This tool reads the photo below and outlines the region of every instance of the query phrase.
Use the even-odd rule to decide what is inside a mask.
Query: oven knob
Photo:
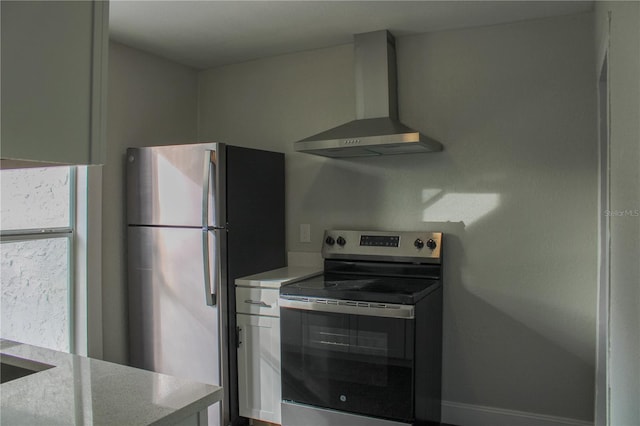
[[[414,243],[414,246],[418,249],[422,249],[424,246],[424,242],[420,239],[416,239]]]
[[[430,239],[426,242],[427,247],[432,250],[434,250],[437,246],[436,240]]]
[[[336,241],[338,245],[343,246],[346,244],[346,240],[343,237],[339,236]]]
[[[329,236],[327,236],[326,240],[325,238],[325,243],[328,245],[333,246],[335,243],[335,241],[333,237]]]

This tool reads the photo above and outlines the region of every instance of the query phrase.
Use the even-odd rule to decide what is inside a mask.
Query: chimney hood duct
[[[296,151],[328,157],[339,158],[414,153],[422,153],[442,150],[442,144],[399,122],[398,117],[395,38],[386,30],[354,35],[356,109],[357,119],[294,143]]]

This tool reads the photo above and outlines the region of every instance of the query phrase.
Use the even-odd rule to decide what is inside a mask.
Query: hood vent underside
[[[395,40],[387,30],[354,35],[355,72],[357,119],[294,143],[296,151],[328,157],[337,158],[431,152],[442,150],[442,144],[399,122],[398,118],[395,52]]]

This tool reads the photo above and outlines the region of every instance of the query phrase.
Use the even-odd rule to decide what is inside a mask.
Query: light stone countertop
[[[322,267],[302,266],[289,266],[244,277],[238,278],[234,281],[236,286],[247,287],[278,288],[285,284],[287,284],[320,274],[322,273]]]
[[[4,426],[21,425],[38,426],[73,425],[172,425],[181,422],[222,399],[222,388],[112,363],[0,339],[0,353],[5,361],[27,368],[35,367],[37,363],[52,365],[54,367],[0,385],[1,405],[0,423]]]

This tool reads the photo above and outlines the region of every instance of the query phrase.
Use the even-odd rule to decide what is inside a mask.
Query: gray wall
[[[402,120],[445,144],[443,153],[346,160],[330,160],[293,152],[293,141],[355,118],[352,45],[264,59],[200,72],[198,138],[281,151],[287,154],[287,235],[289,251],[318,252],[324,228],[342,227],[440,230],[446,233],[445,293],[444,400],[587,420],[592,419],[596,286],[596,101],[593,44],[593,15],[589,14],[400,38],[398,42],[400,113]],[[298,242],[298,230],[301,223],[312,224],[312,244]]]
[[[127,147],[195,142],[197,129],[197,73],[193,69],[111,41],[109,53],[109,67],[107,149],[107,160],[103,168],[103,313],[104,359],[121,363],[128,362],[127,325],[126,252],[125,171],[125,155]]]
[[[636,425],[640,418],[640,324],[640,220],[638,213],[640,209],[640,2],[597,2],[595,11],[596,25],[596,52],[600,57],[608,44],[609,77],[610,151],[610,195],[611,211],[623,213],[613,215],[610,220],[610,302],[609,381],[611,401],[609,411],[611,425]],[[608,15],[609,11],[611,15],[610,31]]]

